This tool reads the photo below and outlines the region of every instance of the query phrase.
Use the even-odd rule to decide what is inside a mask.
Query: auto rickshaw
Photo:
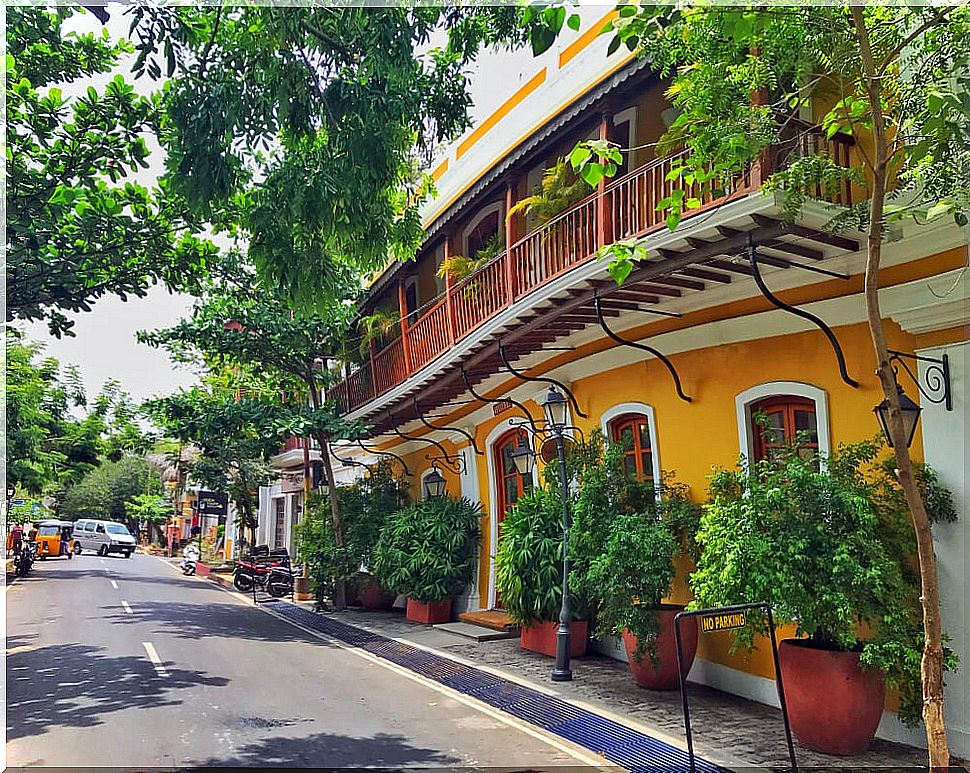
[[[70,560],[74,555],[73,522],[51,519],[39,521],[35,524],[37,529],[36,539],[38,556],[42,560],[48,557],[65,557]]]

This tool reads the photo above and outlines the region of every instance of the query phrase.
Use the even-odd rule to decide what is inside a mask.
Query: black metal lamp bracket
[[[443,464],[445,468],[454,473],[460,475],[464,474],[466,470],[466,463],[463,455],[460,451],[453,461],[443,457],[437,456],[433,456],[426,454],[425,457],[431,464],[433,469],[438,469],[439,465]]]
[[[361,467],[368,470],[368,472],[372,471],[373,467],[374,466],[349,458],[344,459],[334,452],[331,447],[331,455],[345,466]]]
[[[896,362],[904,369],[913,381],[922,397],[934,404],[944,404],[946,411],[953,411],[951,381],[948,355],[944,353],[941,358],[937,358],[892,350],[888,350],[890,355],[889,362],[893,367],[894,373],[897,373]],[[921,384],[918,374],[913,371],[907,363],[906,359],[927,364],[924,376],[926,388]]]
[[[753,273],[753,277],[759,289],[767,300],[779,309],[808,320],[817,326],[823,333],[830,343],[836,356],[841,377],[846,384],[856,388],[860,386],[859,382],[848,375],[845,357],[840,344],[834,333],[823,320],[811,313],[788,304],[777,298],[767,287],[761,274],[757,258],[757,250],[749,237],[748,254],[749,260]]]
[[[529,412],[523,404],[510,397],[506,397],[501,399],[493,399],[487,398],[475,391],[468,378],[466,371],[462,367],[461,372],[465,385],[471,395],[481,402],[494,404],[497,403],[510,403],[519,409],[523,414],[534,432],[536,431],[536,426]]]
[[[691,402],[692,398],[686,395],[683,391],[679,376],[673,364],[663,353],[648,345],[628,340],[615,333],[607,324],[602,312],[600,299],[597,295],[594,299],[595,310],[599,324],[608,337],[620,344],[626,346],[647,352],[657,358],[668,370],[672,376],[678,397],[684,401]]]
[[[420,408],[419,402],[416,400],[412,400],[415,411],[420,422],[425,426],[433,430],[457,432],[468,439],[477,455],[484,455],[484,453],[478,446],[475,437],[469,432],[460,427],[450,426],[440,426],[430,423],[425,417]]]
[[[413,477],[406,463],[403,458],[393,452],[374,449],[369,448],[364,445],[362,441],[357,440],[357,445],[364,451],[373,455],[379,455],[391,457],[396,460],[401,464],[405,476],[409,477]]]
[[[409,436],[399,430],[395,423],[392,415],[388,411],[388,419],[390,423],[390,428],[393,433],[402,439],[412,441],[424,442],[433,445],[438,449],[449,464],[454,464],[454,461],[448,452],[442,444],[430,437],[418,436]]]
[[[588,418],[588,414],[582,411],[579,407],[578,401],[570,389],[562,383],[554,379],[547,377],[535,377],[526,375],[512,366],[508,359],[504,345],[499,344],[499,352],[505,368],[514,376],[522,381],[531,382],[547,383],[561,389],[569,399],[572,406],[576,414],[583,418]]]

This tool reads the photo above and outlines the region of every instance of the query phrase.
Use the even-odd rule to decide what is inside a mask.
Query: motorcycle
[[[183,558],[180,567],[183,574],[187,576],[193,576],[196,572],[196,564],[200,558],[201,554],[198,546],[194,541],[185,546],[183,550]]]
[[[289,556],[286,550],[269,551],[263,546],[257,546],[248,560],[244,559],[236,561],[233,580],[234,587],[241,592],[248,593],[256,589],[264,590],[277,599],[292,594],[295,574],[289,565]]]
[[[37,558],[38,548],[36,542],[28,541],[24,542],[21,552],[14,558],[14,568],[15,572],[18,577],[25,577],[31,569],[33,564]]]

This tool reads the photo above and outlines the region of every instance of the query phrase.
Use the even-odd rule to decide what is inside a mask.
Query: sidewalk
[[[653,692],[636,687],[625,664],[603,656],[591,655],[573,661],[573,682],[553,684],[549,677],[553,662],[543,656],[520,650],[517,638],[479,643],[432,627],[408,622],[400,612],[374,612],[352,608],[346,611],[325,613],[324,617],[435,652],[571,703],[682,748],[686,748],[680,692]],[[748,767],[787,769],[789,765],[780,710],[698,685],[691,685],[691,715],[696,754],[731,768]],[[796,746],[798,766],[826,769],[926,767],[926,751],[877,739],[867,753],[850,759],[826,755]],[[297,602],[302,609],[313,610],[313,602]]]

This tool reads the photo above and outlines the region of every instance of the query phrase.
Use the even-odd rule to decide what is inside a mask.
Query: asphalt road
[[[507,767],[532,770],[583,762],[570,747],[498,717],[486,707],[468,703],[294,627],[202,579],[185,577],[161,559],[137,553],[132,559],[85,555],[73,559],[39,562],[30,576],[7,587],[6,752],[8,767],[109,766],[131,768],[196,766],[387,767]]]

